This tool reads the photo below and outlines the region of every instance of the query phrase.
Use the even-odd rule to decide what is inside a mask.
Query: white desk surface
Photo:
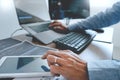
[[[108,43],[112,43],[113,33],[113,28],[111,27],[106,27],[108,28],[103,28],[104,32],[105,33],[98,33],[94,39],[94,41],[96,41]]]
[[[80,58],[86,61],[92,61],[99,60],[112,59],[113,45],[113,44],[104,43],[100,42],[93,41],[88,47],[89,48],[87,48],[80,54]]]

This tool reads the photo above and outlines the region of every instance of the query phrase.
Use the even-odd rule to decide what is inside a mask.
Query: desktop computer
[[[49,10],[50,18],[54,20],[55,19],[62,19],[66,18],[75,19],[83,19],[89,16],[90,16],[90,9],[89,0],[48,0],[49,4],[48,3],[49,7]]]

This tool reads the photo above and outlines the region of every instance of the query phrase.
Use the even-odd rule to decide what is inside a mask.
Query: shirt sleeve
[[[108,60],[102,60],[104,61],[100,61],[90,62],[88,64],[88,68],[89,80],[120,80],[120,61]]]
[[[78,22],[74,24],[68,26],[68,29],[71,31],[78,31],[82,29],[85,29],[83,30],[88,29],[93,29],[107,27],[120,21],[120,1],[116,3],[110,8],[105,10],[107,11],[102,12],[99,12],[98,14],[91,16],[84,20],[80,22]]]

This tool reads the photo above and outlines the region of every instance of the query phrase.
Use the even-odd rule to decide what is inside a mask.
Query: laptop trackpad
[[[47,31],[41,32],[36,35],[36,39],[37,38],[45,44],[51,43],[52,41],[65,35],[66,34],[63,34],[57,33],[51,30],[49,30]]]

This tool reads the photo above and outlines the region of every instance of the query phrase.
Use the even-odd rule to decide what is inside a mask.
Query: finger
[[[72,58],[73,56],[66,51],[66,52],[61,50],[59,51],[53,51],[51,50],[47,52],[47,57],[48,55],[52,55],[62,58],[67,59],[68,58]]]
[[[74,56],[70,54],[71,52],[67,50],[65,51],[59,50],[61,51],[56,51],[48,50],[50,51],[46,51],[48,52],[42,57],[45,58],[49,55],[53,55],[59,57],[66,59],[69,58],[73,58]]]
[[[55,26],[57,27],[54,27],[54,29],[63,29],[63,28],[59,26]]]
[[[63,24],[61,22],[55,21],[53,22],[48,26],[54,27],[57,26],[63,27]]]
[[[61,23],[57,22],[52,22],[54,23],[50,23],[51,28],[53,25],[59,25]]]
[[[56,65],[57,63],[58,66],[62,66],[67,65],[67,61],[59,57],[57,57],[53,55],[48,55],[47,60],[49,64],[49,66],[52,65]]]
[[[61,73],[63,70],[61,66],[59,66],[51,65],[50,68],[51,73],[54,75],[59,75],[63,73]]]
[[[69,50],[62,50],[58,52],[60,57],[67,58],[65,59],[70,58],[77,59],[79,57],[76,58],[75,56],[71,55],[73,52]],[[75,53],[74,52],[74,54],[75,54]]]
[[[59,23],[57,22],[59,21],[55,20],[51,23]]]
[[[53,51],[51,50],[47,52],[43,57],[44,59],[49,55],[53,55],[64,59],[67,60],[67,58],[71,58],[77,61],[78,62],[82,63],[86,61],[80,60],[81,59],[77,57],[72,55],[68,52],[71,52],[67,50],[65,51]]]
[[[48,55],[50,55],[59,56],[57,55],[58,53],[57,52],[59,51],[48,50],[42,57],[42,59],[46,59]]]
[[[52,27],[61,26],[62,28],[62,23],[58,22],[53,22],[55,23],[52,23],[48,26]]]
[[[83,61],[78,57],[79,56],[70,50],[61,50],[62,52],[61,53],[63,52],[63,54],[60,55],[64,55],[64,57],[67,58],[71,58],[79,62],[79,61]],[[66,54],[65,56],[64,53]]]

